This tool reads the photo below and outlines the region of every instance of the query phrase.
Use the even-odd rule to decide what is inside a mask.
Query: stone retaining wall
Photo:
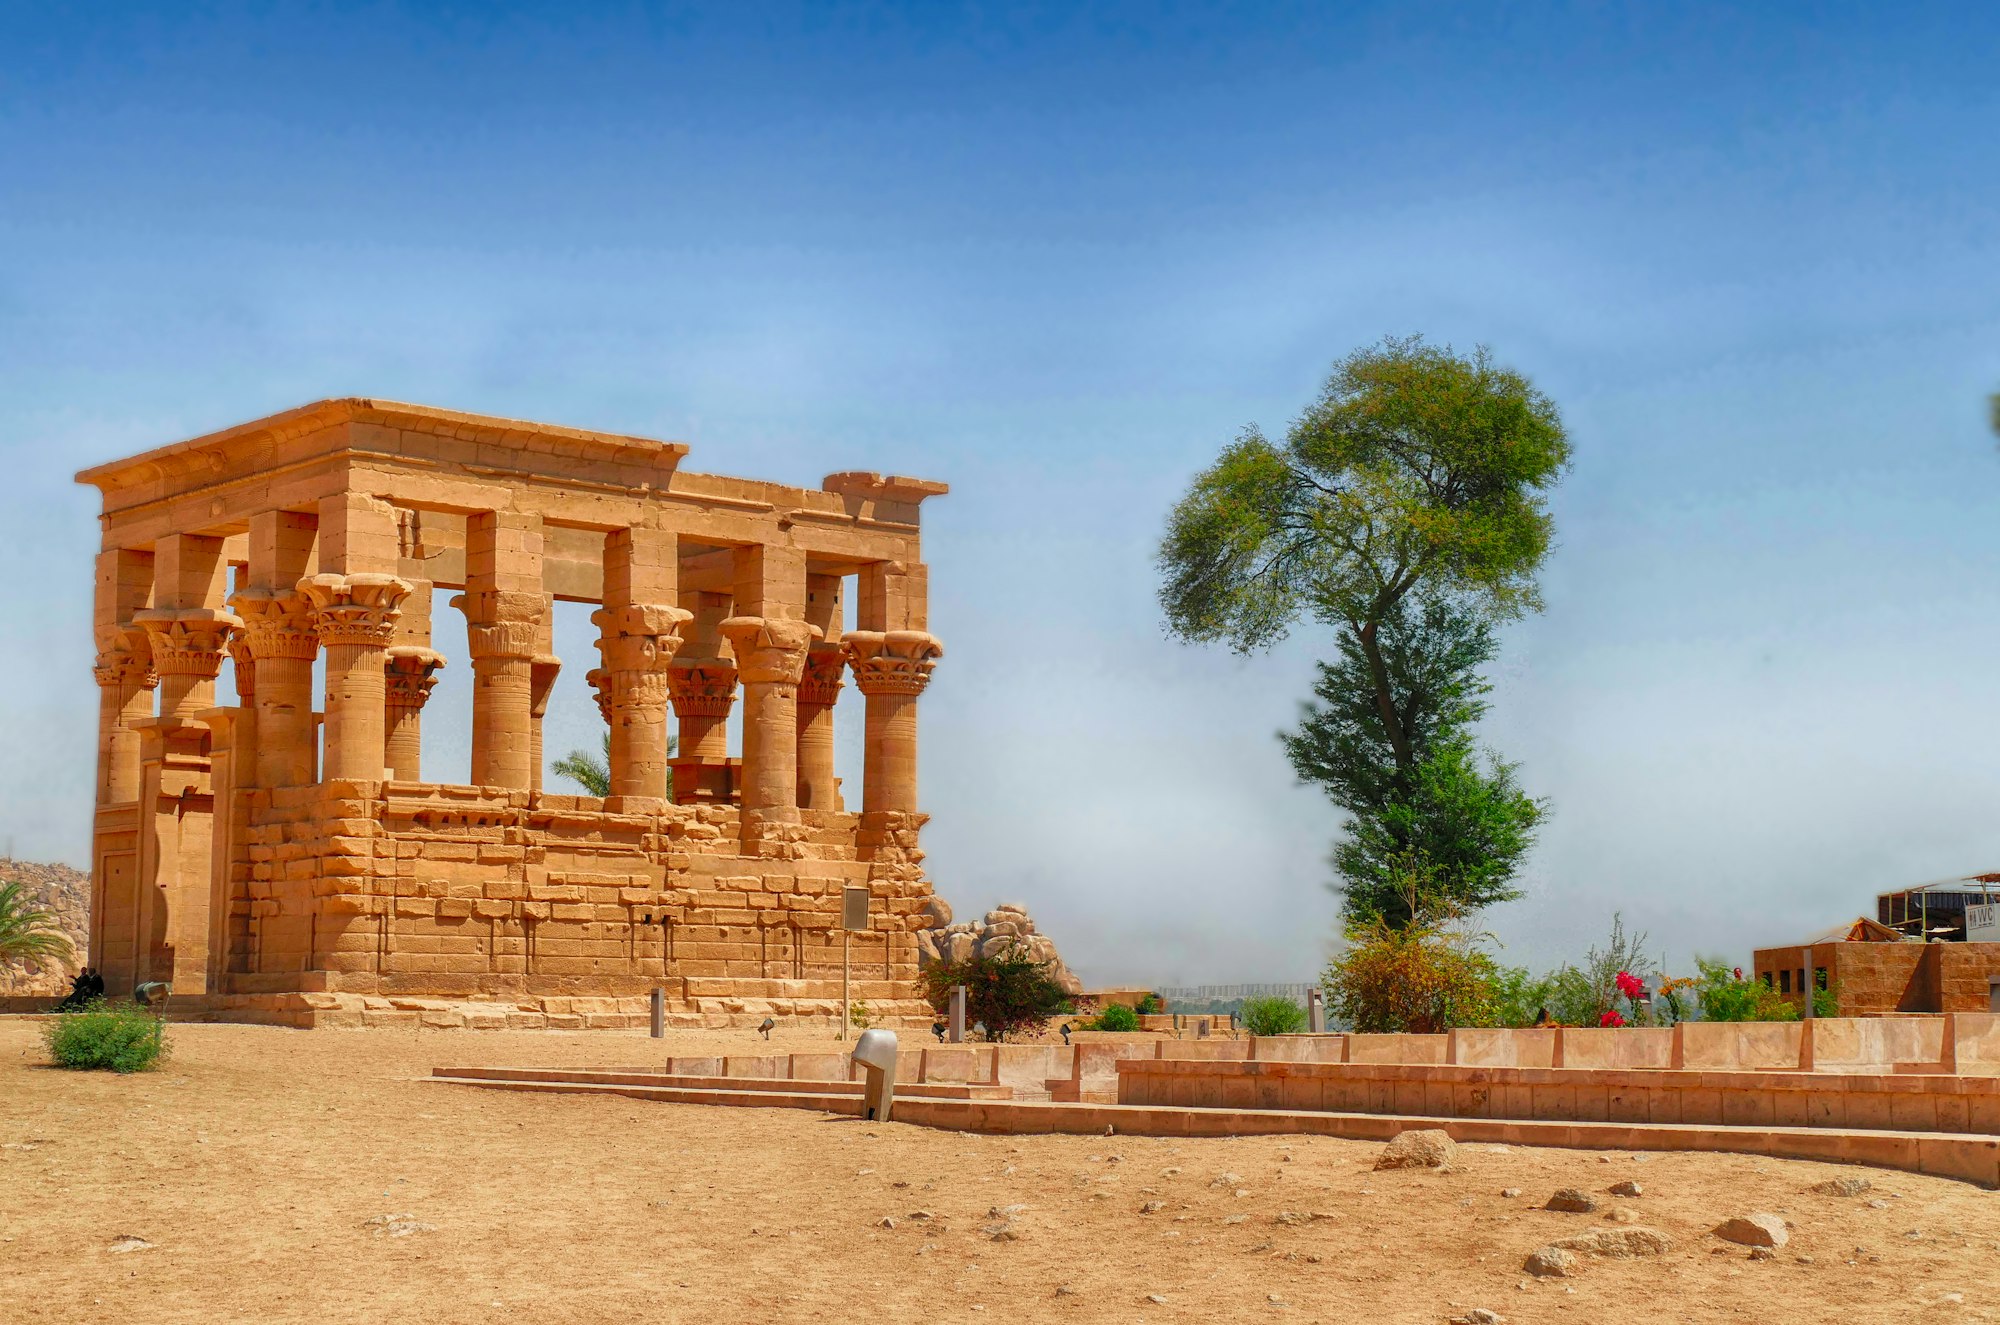
[[[1199,1062],[1156,1058],[1122,1060],[1117,1066],[1119,1104],[1235,1109],[1262,1109],[1550,1121],[1650,1123],[1755,1127],[1820,1127],[1911,1132],[2000,1134],[2000,1077],[1980,1076],[1721,1071],[1481,1067],[1373,1063]]]

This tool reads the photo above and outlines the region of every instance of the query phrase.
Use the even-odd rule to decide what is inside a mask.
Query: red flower
[[[1742,967],[1738,966],[1733,968],[1733,976],[1735,980],[1740,981],[1744,979]]]
[[[1612,1028],[1623,1027],[1626,1023],[1622,1015],[1614,1009],[1603,1012],[1600,1022],[1600,1027]]]
[[[1614,980],[1620,992],[1630,999],[1638,999],[1645,991],[1645,986],[1643,980],[1627,971],[1620,971]]]

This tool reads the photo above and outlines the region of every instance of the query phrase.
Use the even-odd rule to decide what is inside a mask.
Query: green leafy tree
[[[1068,995],[1054,977],[1052,963],[1033,958],[1023,945],[1015,944],[992,956],[971,956],[960,961],[935,964],[920,973],[919,983],[926,1000],[939,1015],[947,1014],[954,987],[965,985],[967,1017],[985,1026],[988,1040],[997,1041],[1061,1013],[1069,1004]]]
[[[610,795],[610,732],[603,733],[601,751],[574,750],[552,763],[552,771],[577,783],[589,795],[601,798]],[[673,793],[673,774],[670,768],[666,775],[665,796],[671,800]],[[677,737],[669,734],[666,753],[670,759],[677,751]]]
[[[17,881],[0,883],[0,966],[9,966],[18,961],[54,962],[69,957],[73,952],[73,944],[60,929],[53,913],[34,904]],[[14,973],[10,969],[8,973],[10,988]]]
[[[1337,629],[1342,659],[1323,669],[1318,699],[1287,748],[1302,776],[1320,783],[1357,821],[1356,850],[1336,862],[1349,895],[1350,919],[1380,914],[1407,924],[1410,912],[1385,911],[1400,873],[1414,873],[1471,907],[1512,896],[1509,882],[1546,808],[1519,792],[1511,765],[1481,762],[1464,730],[1484,710],[1479,669],[1492,655],[1491,624],[1539,607],[1535,578],[1553,538],[1546,496],[1569,465],[1570,446],[1554,405],[1519,374],[1496,366],[1483,348],[1468,358],[1410,337],[1359,350],[1337,364],[1322,393],[1279,444],[1248,428],[1193,485],[1173,510],[1159,554],[1162,604],[1170,633],[1187,641],[1222,641],[1245,653],[1273,644],[1303,616]]]
[[[1486,714],[1490,687],[1481,673],[1496,649],[1491,622],[1441,594],[1424,593],[1393,608],[1379,636],[1399,720],[1417,760],[1409,770],[1397,762],[1375,693],[1371,666],[1354,636],[1342,635],[1338,661],[1320,664],[1314,694],[1296,731],[1280,735],[1298,777],[1317,784],[1352,817],[1347,838],[1336,847],[1333,858],[1350,917],[1381,914],[1397,924],[1409,919],[1398,880],[1412,872],[1423,876],[1425,890],[1470,911],[1520,895],[1512,884],[1547,808],[1519,788],[1515,766],[1480,756],[1467,729]]]

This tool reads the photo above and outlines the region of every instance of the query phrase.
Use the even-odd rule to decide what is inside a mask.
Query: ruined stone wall
[[[664,983],[676,1004],[720,994],[826,993],[841,971],[840,893],[850,883],[871,887],[873,928],[850,938],[854,978],[908,987],[917,970],[918,932],[935,924],[929,883],[914,862],[858,859],[859,814],[831,811],[802,811],[804,837],[773,856],[742,855],[740,812],[735,806],[654,803],[646,812],[607,813],[597,798],[424,784],[334,783],[238,793],[244,827],[231,925],[231,991],[294,988],[301,972],[325,972],[325,990],[463,997],[641,995]]]

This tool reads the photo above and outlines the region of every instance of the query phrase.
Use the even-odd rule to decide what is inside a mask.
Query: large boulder
[[[1036,960],[1048,963],[1058,984],[1070,995],[1083,993],[1083,985],[1062,960],[1053,941],[1041,934],[1024,908],[1016,904],[1003,904],[986,913],[982,920],[952,923],[950,906],[934,896],[923,912],[934,919],[933,927],[917,932],[919,969],[965,960],[973,956],[995,957],[1017,948]]]
[[[1728,1219],[1714,1229],[1715,1236],[1731,1242],[1752,1247],[1776,1248],[1785,1246],[1790,1235],[1783,1217],[1770,1213],[1753,1213],[1745,1216]]]
[[[1377,1170],[1414,1168],[1449,1169],[1456,1154],[1456,1146],[1449,1134],[1439,1128],[1403,1131],[1387,1144],[1374,1165]]]

